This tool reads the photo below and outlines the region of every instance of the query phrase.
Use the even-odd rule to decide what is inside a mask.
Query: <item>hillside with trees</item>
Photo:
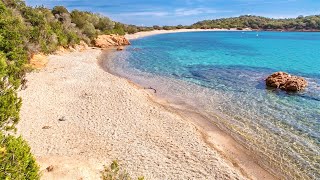
[[[30,71],[28,61],[33,54],[40,53],[48,54],[54,52],[60,47],[71,47],[83,41],[90,45],[97,36],[101,34],[117,34],[122,35],[148,29],[127,25],[113,21],[107,17],[94,13],[76,10],[69,12],[65,7],[59,6],[49,9],[42,6],[36,7],[28,7],[23,0],[1,0],[0,3],[0,170],[0,179],[39,179],[39,169],[27,143],[20,137],[15,137],[16,126],[19,121],[19,111],[23,100],[17,95],[17,91],[23,88],[26,82],[24,78],[26,72]]]
[[[242,29],[247,28],[259,30],[273,30],[296,31],[320,31],[320,15],[306,16],[307,17],[300,16],[296,18],[279,19],[275,19],[258,16],[245,15],[245,16],[234,17],[230,18],[224,18],[211,20],[207,20],[201,21],[191,25],[191,28],[211,29],[216,28],[224,28],[228,29],[231,28],[235,28]]]

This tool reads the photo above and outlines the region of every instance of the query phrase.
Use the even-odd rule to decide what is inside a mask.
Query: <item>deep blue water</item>
[[[115,72],[139,83],[157,88],[159,92],[186,104],[193,106],[197,111],[202,112],[209,116],[219,114],[223,119],[219,123],[239,138],[243,144],[260,156],[263,164],[278,170],[289,178],[301,178],[320,179],[320,33],[284,32],[193,32],[191,33],[181,33],[152,36],[132,41],[132,45],[112,58],[112,65],[109,64]],[[264,83],[265,78],[270,74],[277,71],[284,71],[307,78],[309,85],[305,91],[297,93],[286,93],[278,90],[267,88]]]

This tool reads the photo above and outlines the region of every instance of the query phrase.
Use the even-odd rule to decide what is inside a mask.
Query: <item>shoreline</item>
[[[177,29],[175,30],[156,30],[150,31],[138,32],[134,34],[126,34],[125,37],[126,38],[129,40],[132,40],[146,37],[155,35],[164,34],[178,33],[191,32],[213,32],[230,31],[252,31],[249,29],[240,30],[234,29]]]
[[[244,171],[207,144],[202,139],[202,135],[195,125],[161,105],[152,101],[150,94],[145,90],[140,89],[135,85],[124,78],[120,78],[105,71],[99,65],[100,50],[91,49],[81,52],[76,52],[60,55],[50,55],[48,65],[38,72],[33,72],[27,75],[28,83],[28,89],[19,92],[19,96],[23,98],[23,104],[21,110],[21,120],[18,126],[18,131],[28,142],[41,168],[43,179],[99,179],[103,165],[109,165],[112,160],[118,159],[121,165],[134,177],[143,176],[148,179],[252,179]],[[46,168],[50,166],[54,168],[49,173]],[[62,116],[65,121],[60,121]]]
[[[203,141],[209,146],[217,151],[221,155],[226,159],[232,163],[235,167],[239,168],[244,175],[253,179],[279,179],[274,175],[268,171],[271,171],[281,178],[281,175],[273,169],[261,166],[259,162],[259,157],[249,150],[239,142],[236,139],[228,130],[217,123],[221,117],[218,115],[214,115],[214,120],[202,113],[195,109],[191,106],[187,104],[175,104],[174,100],[171,102],[168,101],[173,97],[166,97],[158,96],[153,90],[157,91],[157,88],[155,89],[146,88],[145,84],[140,84],[133,81],[115,72],[108,68],[108,65],[104,65],[100,63],[100,64],[107,72],[119,77],[127,80],[135,88],[146,91],[148,92],[151,100],[156,103],[162,106],[167,110],[179,115],[185,120],[192,123],[196,127],[198,131],[201,135]],[[103,53],[100,58],[103,59]]]

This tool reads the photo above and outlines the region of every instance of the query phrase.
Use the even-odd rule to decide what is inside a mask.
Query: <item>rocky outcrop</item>
[[[72,47],[77,51],[83,51],[89,49],[89,47],[84,41],[80,41],[80,44],[77,44]]]
[[[308,84],[306,80],[304,78],[300,77],[292,76],[294,77],[292,77],[288,80],[284,86],[284,90],[289,91],[300,91],[304,89]]]
[[[45,67],[48,62],[48,59],[46,55],[41,53],[37,54],[33,54],[30,59],[29,62],[29,63],[31,67],[31,68],[36,69],[41,69]]]
[[[55,54],[60,54],[60,55],[65,53],[74,52],[80,52],[90,49],[90,48],[84,41],[80,41],[80,43],[78,44],[76,44],[72,46],[66,47],[61,47],[63,46],[58,47],[56,51],[55,50]]]
[[[308,84],[306,80],[304,78],[296,76],[293,76],[287,73],[283,72],[276,72],[269,76],[266,80],[266,85],[269,87],[279,88],[286,91],[300,91],[304,89]]]
[[[284,72],[277,72],[267,77],[266,81],[266,85],[270,87],[279,88],[283,87],[288,80],[289,78],[289,74]]]
[[[94,44],[97,47],[102,48],[106,48],[114,46],[123,46],[130,45],[130,43],[124,36],[114,35],[99,35],[97,39],[95,39]]]

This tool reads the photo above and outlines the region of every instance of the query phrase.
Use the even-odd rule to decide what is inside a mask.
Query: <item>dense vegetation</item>
[[[231,18],[224,18],[220,19],[210,20],[201,21],[196,23],[191,26],[193,28],[211,29],[214,28],[235,28],[242,29],[247,28],[263,30],[276,30],[299,31],[320,31],[320,15],[308,16],[304,17],[300,16],[296,18],[280,19],[275,19],[258,16],[253,16],[247,15],[243,16]]]
[[[211,20],[207,20],[201,21],[189,26],[178,25],[176,26],[159,26],[155,25],[152,27],[144,27],[144,29],[141,27],[134,27],[137,31],[150,30],[166,30],[187,29],[215,29],[213,28],[228,29],[235,28],[240,30],[247,28],[258,30],[272,30],[295,31],[320,31],[320,15],[306,16],[307,17],[300,16],[296,18],[279,19],[275,19],[258,16],[245,15],[245,16],[234,17],[230,18],[224,18]]]
[[[27,179],[34,180],[39,179],[39,168],[36,163],[34,158],[30,152],[30,149],[28,145],[21,137],[17,138],[10,136],[5,136],[0,133],[0,179],[12,180],[21,179]]]
[[[41,52],[47,54],[55,51],[60,47],[70,47],[83,41],[89,44],[100,34],[125,34],[127,31],[133,33],[139,30],[134,26],[128,26],[120,23],[114,22],[108,18],[101,15],[88,12],[84,12],[76,10],[70,12],[65,8],[61,6],[54,7],[52,10],[40,6],[35,8],[27,6],[23,0],[1,0],[0,3],[0,179],[39,179],[39,169],[30,151],[30,148],[22,138],[9,135],[16,131],[16,125],[19,120],[19,112],[22,101],[17,95],[17,91],[24,86],[25,81],[24,78],[25,72],[28,70],[26,65],[29,59],[33,54]]]
[[[16,10],[7,7],[10,6],[15,7],[19,2],[15,5],[12,1],[8,2],[1,1],[0,4],[0,179],[39,179],[38,173],[39,169],[31,153],[29,147],[25,141],[23,141],[21,137],[17,138],[11,135],[7,135],[9,131],[15,130],[15,126],[19,120],[19,112],[21,104],[21,99],[18,97],[16,92],[19,88],[23,79],[25,69],[24,64],[26,63],[28,55],[27,49],[25,45],[27,40],[27,33],[28,27]]]

